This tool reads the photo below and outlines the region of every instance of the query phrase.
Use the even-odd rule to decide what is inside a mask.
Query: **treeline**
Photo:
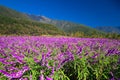
[[[83,32],[77,32],[69,34],[69,36],[75,37],[88,38],[103,38],[116,39],[120,39],[120,34],[114,33],[99,33],[95,31],[91,32],[93,33],[87,34]]]

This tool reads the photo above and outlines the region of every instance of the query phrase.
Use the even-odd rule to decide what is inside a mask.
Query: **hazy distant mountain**
[[[44,23],[51,24],[56,26],[60,29],[61,29],[67,33],[72,33],[79,32],[83,32],[88,35],[92,35],[90,34],[94,32],[102,33],[97,30],[86,26],[81,24],[77,24],[72,22],[59,20],[55,20],[48,18],[44,16],[42,16],[30,15],[26,14],[33,20],[34,20]]]
[[[27,15],[16,11],[9,8],[3,7],[5,6],[0,6],[0,35],[48,35],[46,34],[55,35],[63,35],[64,33],[63,31],[52,25],[38,22],[36,21],[31,20]]]
[[[109,33],[116,33],[120,34],[120,26],[113,26],[115,27],[111,26],[104,26],[100,27],[97,27],[95,28],[101,31],[103,31]]]

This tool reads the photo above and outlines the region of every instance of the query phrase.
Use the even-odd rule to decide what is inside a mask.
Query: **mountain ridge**
[[[92,32],[104,33],[102,32],[101,32],[93,28],[86,26],[82,24],[78,24],[73,22],[61,20],[55,20],[48,18],[44,16],[30,15],[27,14],[31,19],[36,21],[44,23],[51,24],[57,27],[65,32],[69,34],[69,33],[73,33],[80,32],[84,33],[88,35],[89,34],[90,36]]]

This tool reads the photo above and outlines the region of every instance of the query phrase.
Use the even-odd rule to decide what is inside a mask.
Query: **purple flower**
[[[93,55],[92,58],[96,58],[100,55],[97,53]]]
[[[13,73],[9,74],[9,73],[3,70],[0,70],[0,72],[6,76],[6,77],[11,78],[20,78],[23,74],[25,72],[30,69],[26,66],[24,67],[23,68],[23,69],[15,73]]]
[[[90,53],[86,53],[86,54],[83,55],[86,56]]]
[[[104,56],[108,56],[112,54],[113,52],[114,54],[115,49],[111,49],[109,50],[108,50],[107,54]]]
[[[45,79],[43,74],[42,74],[38,77],[40,77],[39,80],[45,80]]]
[[[38,63],[40,62],[41,61],[36,58],[34,58],[34,60],[37,64]]]
[[[82,47],[79,47],[78,50],[77,54],[79,54],[77,55],[81,54],[82,50]]]
[[[68,58],[64,60],[63,60],[61,64],[62,65],[63,65],[67,62],[71,60]]]
[[[54,80],[52,78],[46,77],[46,80]]]
[[[27,78],[21,78],[18,80],[30,80]]]
[[[30,75],[30,80],[32,80],[32,75]]]

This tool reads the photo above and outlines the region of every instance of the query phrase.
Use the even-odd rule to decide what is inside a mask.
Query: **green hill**
[[[0,7],[0,34],[3,35],[49,35],[47,34],[52,35],[64,35],[65,33],[63,31],[52,25],[38,22],[34,21],[32,21],[29,17],[24,14],[8,8],[1,6]]]
[[[14,18],[19,18],[22,19],[20,18],[24,19],[28,19],[30,18],[26,15],[17,11],[11,9],[0,5],[0,15],[3,16]]]

